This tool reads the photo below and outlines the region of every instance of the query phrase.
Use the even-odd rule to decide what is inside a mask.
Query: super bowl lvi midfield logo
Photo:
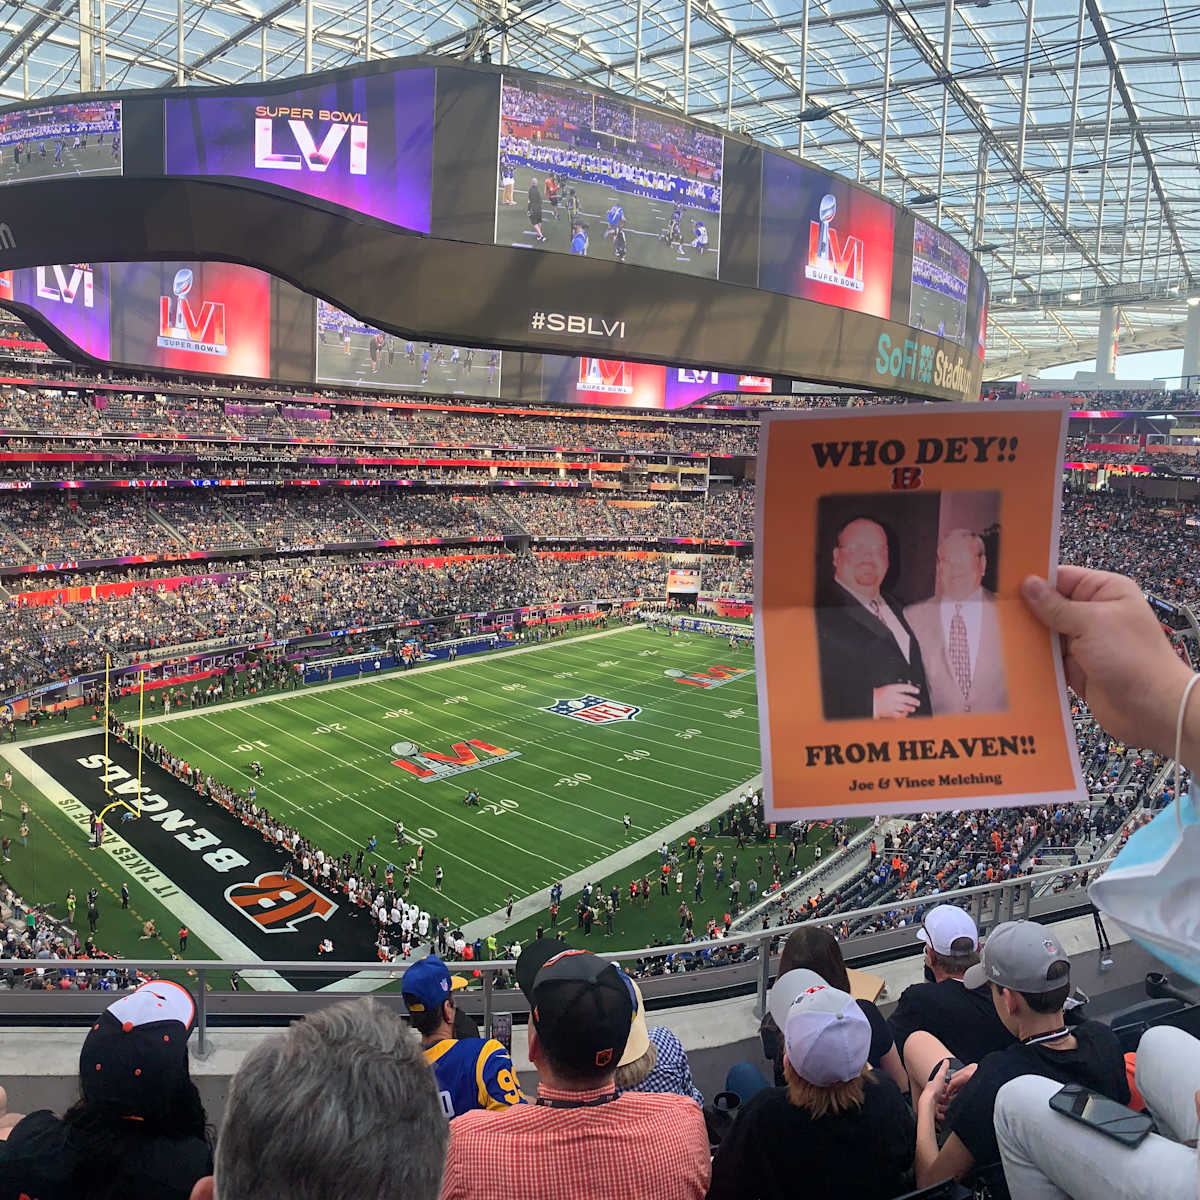
[[[446,779],[461,773],[493,765],[498,762],[519,757],[521,752],[494,746],[476,738],[453,743],[448,754],[421,748],[413,741],[399,741],[392,744],[393,765],[407,772],[423,783]]]
[[[305,881],[292,877],[285,878],[280,872],[267,872],[257,876],[254,881],[235,884],[224,891],[225,898],[233,907],[265,933],[296,932],[302,922],[315,918],[327,921],[338,908],[337,904],[317,891]]]

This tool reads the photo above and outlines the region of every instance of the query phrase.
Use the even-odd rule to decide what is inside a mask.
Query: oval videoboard
[[[70,264],[224,261],[260,269],[378,330],[458,346],[643,362],[907,392],[936,399],[972,399],[979,395],[988,287],[979,263],[954,239],[868,189],[790,156],[627,98],[524,73],[416,58],[369,64],[314,76],[233,87],[110,94],[0,112],[0,300],[30,307],[97,359],[119,336],[124,309],[142,296],[126,293],[115,269],[102,298],[92,297],[96,331],[56,307],[76,300],[53,282],[30,300],[6,272]],[[203,303],[201,295],[165,296]]]

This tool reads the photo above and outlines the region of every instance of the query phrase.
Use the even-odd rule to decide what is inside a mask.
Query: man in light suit
[[[983,539],[969,530],[955,529],[946,534],[939,543],[936,588],[934,596],[907,607],[904,614],[918,641],[926,671],[933,715],[1007,711],[1009,706],[1001,640],[994,595],[981,586],[988,563]]]
[[[889,571],[888,537],[883,527],[873,519],[858,516],[840,527],[832,557],[834,578],[819,600],[816,613],[823,710],[826,720],[858,718],[901,718],[932,715],[920,647],[896,600],[880,590]]]

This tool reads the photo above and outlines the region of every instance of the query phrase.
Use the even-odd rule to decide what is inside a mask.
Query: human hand
[[[953,1101],[976,1072],[978,1063],[971,1063],[951,1073],[943,1088],[939,1092],[937,1103],[937,1119],[939,1124],[944,1121],[948,1110]]]
[[[873,718],[900,718],[907,717],[918,708],[920,701],[920,690],[916,685],[909,683],[895,683],[873,689]]]
[[[1059,568],[1056,587],[1035,576],[1026,577],[1021,588],[1025,603],[1040,621],[1061,636],[1067,682],[1087,703],[1105,730],[1131,745],[1149,746],[1167,755],[1173,754],[1175,725],[1179,703],[1191,672],[1174,652],[1137,585],[1129,577],[1066,565]],[[1189,722],[1194,736],[1186,737],[1184,759],[1189,766],[1200,767],[1200,721]]]

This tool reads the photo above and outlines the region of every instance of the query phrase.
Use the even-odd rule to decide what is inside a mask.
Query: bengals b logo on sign
[[[337,911],[338,905],[321,894],[304,881],[294,877],[286,878],[279,872],[267,872],[259,875],[254,881],[234,884],[225,891],[226,900],[264,933],[296,932],[302,922],[314,918],[326,921]]]
[[[921,488],[923,483],[923,469],[918,466],[898,466],[892,468],[892,490],[916,490]]]

